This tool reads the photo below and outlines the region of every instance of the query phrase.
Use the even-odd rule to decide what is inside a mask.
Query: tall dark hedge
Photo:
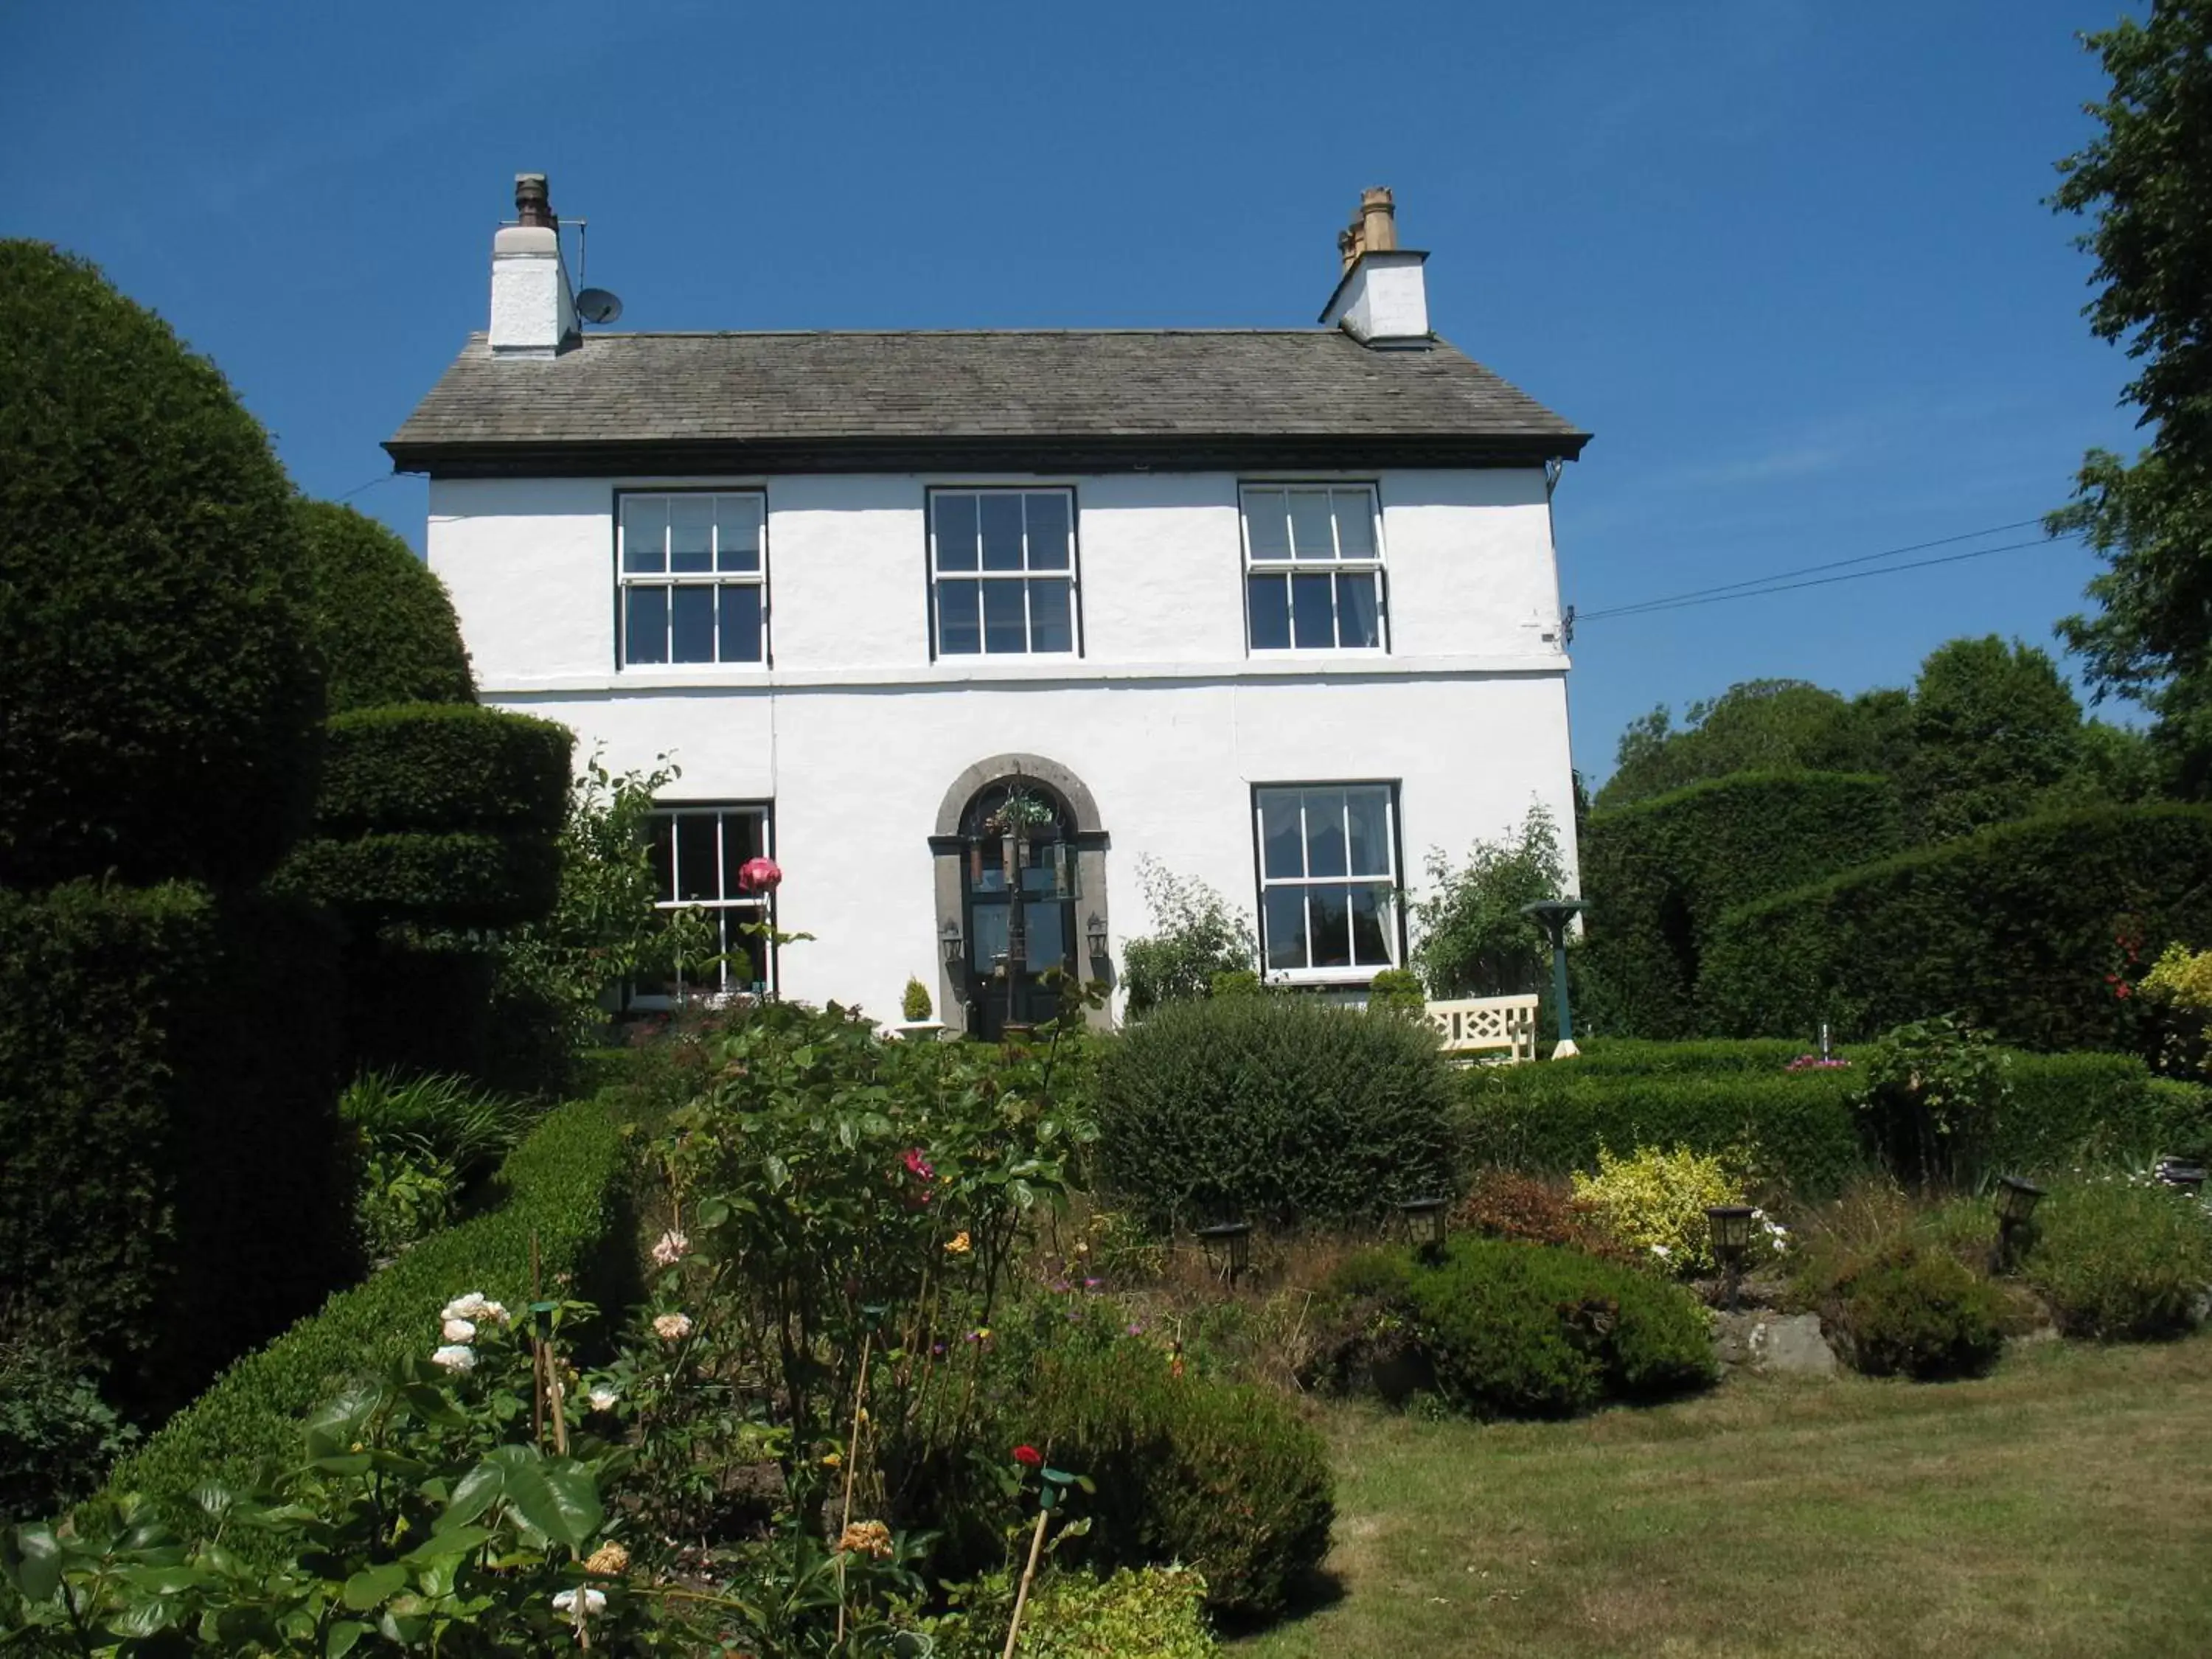
[[[37,242],[0,242],[0,884],[27,887],[112,872],[132,882],[184,878],[246,885],[272,866],[306,821],[313,787],[322,687],[305,629],[307,584],[290,488],[261,429],[210,362],[188,351],[163,321],[118,293],[92,264]]]
[[[2121,963],[2113,940],[2121,931],[2138,931],[2153,955],[2166,941],[2212,942],[2212,808],[2151,806],[2106,808],[2040,817],[1989,828],[1946,845],[1891,859],[1734,909],[1723,918],[1705,954],[1698,1000],[1709,1030],[1729,1036],[1803,1036],[1825,1018],[1843,1036],[1863,1036],[1937,1013],[1952,1012],[2025,1048],[2128,1048],[2139,1036],[2136,1002],[2118,997],[2105,975]]]
[[[1583,967],[1602,984],[1598,994],[1609,1024],[1622,1035],[1666,1039],[1698,1034],[1695,994],[1704,951],[1724,911],[1759,896],[1782,890],[1893,853],[1902,844],[1899,806],[1893,785],[1880,777],[1814,772],[1739,773],[1591,817],[1582,845],[1583,894],[1589,900]]]
[[[337,939],[325,921],[284,902],[232,895],[219,905],[205,889],[180,883],[136,889],[78,880],[37,895],[0,893],[0,1253],[1,1315],[33,1334],[46,1322],[70,1327],[116,1370],[107,1392],[117,1403],[149,1413],[180,1403],[218,1366],[311,1305],[349,1270],[348,1199],[338,1163]]]
[[[1443,1191],[1449,1175],[1450,1072],[1426,1025],[1399,1016],[1364,1013],[1304,996],[1271,994],[1167,1004],[1131,1027],[1108,1048],[1099,1076],[1099,1164],[1108,1188],[1158,1219],[1202,1223],[1241,1215],[1250,1219],[1344,1221],[1389,1214],[1397,1200]]]
[[[325,836],[378,832],[522,831],[550,836],[559,832],[567,812],[574,732],[557,722],[471,705],[411,704],[336,714],[327,722],[322,787],[316,804],[316,830]]]
[[[400,537],[378,521],[342,504],[302,501],[295,507],[313,584],[309,620],[326,672],[329,708],[334,714],[398,703],[469,703],[476,698],[470,665],[453,609],[443,586]]]

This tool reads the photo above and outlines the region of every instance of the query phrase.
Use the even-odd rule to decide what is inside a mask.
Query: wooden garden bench
[[[1488,1050],[1509,1050],[1511,1064],[1535,1059],[1535,1028],[1539,997],[1528,994],[1426,1002],[1424,1015],[1440,1034],[1443,1051],[1449,1056],[1472,1056]]]

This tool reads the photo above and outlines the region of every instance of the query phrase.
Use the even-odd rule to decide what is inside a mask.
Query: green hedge
[[[2152,954],[2168,940],[2212,940],[2212,808],[2154,806],[2096,809],[2020,820],[1740,907],[1723,918],[1705,954],[1698,993],[1707,1030],[1742,1036],[1804,1034],[1823,1018],[1854,1037],[1950,1012],[2012,1044],[2040,1050],[2130,1048],[2139,1015],[2133,1003],[2116,999],[2103,975],[2118,963],[2113,938],[2124,924],[2139,927]]]
[[[505,1200],[494,1211],[426,1239],[366,1282],[333,1296],[324,1307],[235,1365],[113,1471],[109,1490],[153,1494],[178,1525],[190,1528],[195,1511],[184,1495],[203,1480],[247,1481],[259,1460],[296,1455],[303,1415],[351,1378],[381,1369],[404,1354],[438,1346],[437,1310],[455,1296],[476,1290],[516,1309],[530,1300],[532,1243],[536,1239],[546,1285],[573,1273],[585,1295],[600,1294],[612,1310],[621,1306],[624,1261],[631,1248],[623,1200],[625,1156],[618,1127],[608,1104],[587,1100],[557,1108],[508,1158],[499,1177]]]
[[[115,1402],[147,1413],[174,1407],[219,1366],[313,1304],[350,1267],[338,1121],[337,943],[328,923],[295,905],[240,896],[218,903],[205,890],[179,883],[139,890],[77,881],[35,896],[0,889],[0,1276],[14,1319],[58,1322],[116,1366],[108,1386]]]
[[[335,713],[402,703],[471,703],[475,688],[452,603],[439,580],[399,536],[373,518],[338,503],[301,501],[294,510],[311,579],[310,621],[325,669],[329,708]]]
[[[309,898],[357,921],[410,921],[447,927],[514,926],[532,921],[550,912],[557,896],[561,854],[556,841],[539,835],[404,833],[362,836],[349,840],[319,838],[300,843],[273,879],[279,890]]]
[[[1893,853],[1902,844],[1898,800],[1891,782],[1880,777],[1811,772],[1758,772],[1703,782],[1589,818],[1582,845],[1583,892],[1589,900],[1583,966],[1600,983],[1598,1007],[1625,1034],[1647,1037],[1685,1036],[1698,1030],[1694,1000],[1703,953],[1724,913],[1732,907]]]
[[[567,811],[574,732],[556,722],[470,705],[423,703],[372,708],[333,716],[328,722],[316,827],[320,835],[339,838],[369,832],[536,832],[550,836],[560,830]]]

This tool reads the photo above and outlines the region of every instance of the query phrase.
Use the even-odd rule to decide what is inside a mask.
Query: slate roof
[[[782,468],[902,470],[917,465],[1188,467],[1211,465],[1520,464],[1577,454],[1588,435],[1447,343],[1412,350],[1368,349],[1335,328],[1269,331],[1051,331],[591,334],[555,359],[495,360],[477,334],[386,447],[400,468],[447,475]]]

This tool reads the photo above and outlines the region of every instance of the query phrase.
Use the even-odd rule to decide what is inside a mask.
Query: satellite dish
[[[575,309],[584,321],[596,325],[613,323],[620,319],[623,310],[622,302],[613,292],[601,288],[586,288],[575,296]]]

